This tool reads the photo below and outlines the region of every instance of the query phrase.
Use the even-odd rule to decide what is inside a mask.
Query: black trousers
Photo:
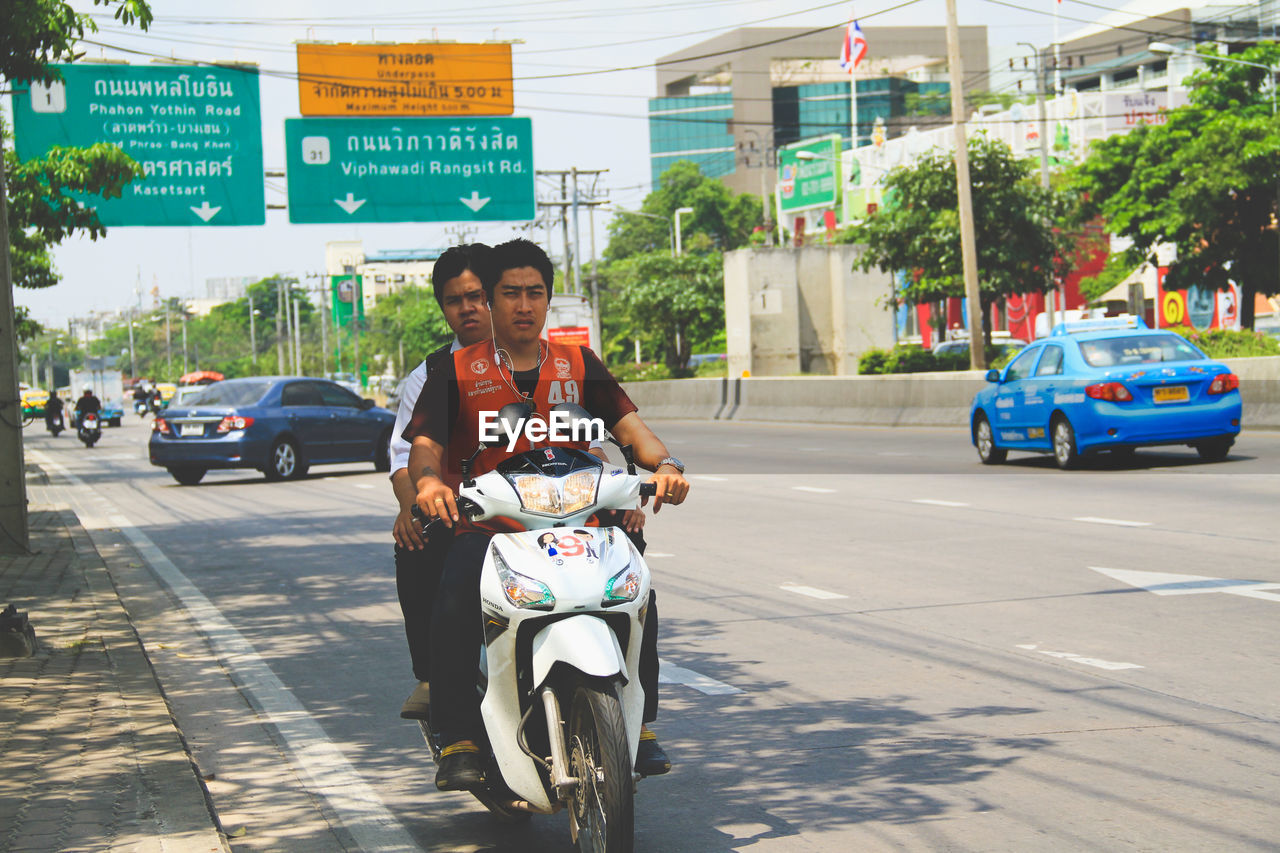
[[[462,740],[479,740],[483,732],[480,702],[475,686],[483,634],[480,612],[479,580],[490,535],[477,533],[465,533],[455,537],[444,564],[444,570],[436,594],[431,629],[431,644],[435,652],[431,655],[432,727],[439,733],[443,746]],[[657,717],[659,667],[657,653],[658,618],[655,593],[651,589],[648,612],[643,630],[638,674],[645,696],[643,722],[650,723]],[[641,536],[636,548],[643,552],[644,543]]]
[[[445,559],[453,540],[452,531],[447,529],[442,533],[431,537],[423,550],[414,551],[395,546],[396,587],[403,617],[414,677],[419,681],[430,681],[431,641],[431,626],[436,593],[444,567]]]

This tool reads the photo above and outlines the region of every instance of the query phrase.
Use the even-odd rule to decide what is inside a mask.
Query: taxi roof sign
[[[513,109],[511,44],[506,42],[479,43],[429,42],[398,44],[300,42],[296,44],[300,113],[306,117],[371,116],[481,116],[512,115]]]
[[[1097,331],[1132,329],[1148,329],[1144,319],[1136,315],[1123,314],[1113,317],[1101,318],[1060,323],[1055,326],[1050,334],[1054,336],[1062,336],[1072,334]]]

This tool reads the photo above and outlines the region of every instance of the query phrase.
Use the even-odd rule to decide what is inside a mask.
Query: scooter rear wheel
[[[570,706],[568,740],[570,772],[580,780],[571,805],[576,826],[578,846],[581,853],[632,853],[634,838],[634,785],[629,745],[620,702],[615,685],[608,681],[585,678],[574,687]]]

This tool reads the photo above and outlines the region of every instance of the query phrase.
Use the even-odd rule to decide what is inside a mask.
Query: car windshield
[[[258,381],[228,382],[224,381],[212,384],[202,391],[183,401],[184,405],[231,406],[251,405],[259,401],[271,386],[271,381]]]
[[[1081,353],[1089,366],[1100,367],[1179,361],[1201,360],[1206,357],[1181,337],[1173,334],[1154,335],[1132,335],[1083,341],[1079,342]]]

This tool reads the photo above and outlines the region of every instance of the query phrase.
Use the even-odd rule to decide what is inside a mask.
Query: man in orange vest
[[[428,377],[405,436],[412,444],[408,469],[416,484],[418,505],[427,516],[458,528],[438,588],[431,643],[436,648],[456,647],[458,654],[431,656],[432,715],[443,749],[435,784],[442,790],[467,790],[483,784],[483,765],[475,742],[484,732],[474,685],[481,642],[479,575],[490,535],[504,528],[491,522],[472,524],[458,515],[455,492],[461,481],[461,462],[477,447],[481,412],[495,412],[509,402],[528,402],[544,419],[558,402],[578,402],[620,441],[633,447],[636,464],[655,473],[648,481],[655,484],[654,513],[665,503],[682,504],[690,490],[682,465],[638,416],[636,406],[590,349],[541,341],[555,270],[546,254],[532,242],[518,238],[496,247],[480,277],[490,301],[494,339],[455,351],[452,366],[446,363]],[[484,450],[478,457],[473,470],[476,475],[492,470],[509,453],[505,447]],[[636,765],[655,755],[669,766],[652,732],[644,732]],[[511,453],[530,449],[523,439]]]

